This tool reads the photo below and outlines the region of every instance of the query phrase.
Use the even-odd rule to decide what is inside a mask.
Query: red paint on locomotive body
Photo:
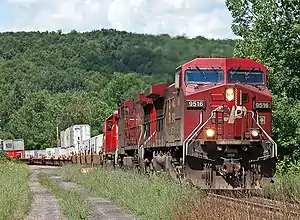
[[[13,151],[7,151],[7,155],[12,158],[21,158],[24,153],[24,151],[22,150],[17,150]]]
[[[107,118],[104,123],[104,127],[103,131],[104,135],[103,153],[106,154],[115,154],[115,152],[118,147],[118,113],[116,110],[112,115]]]
[[[272,97],[266,85],[266,68],[259,63],[252,60],[231,58],[232,59],[217,59],[209,58],[207,59],[199,58],[182,65],[182,73],[196,66],[200,68],[220,70],[220,69],[224,71],[224,79],[218,83],[212,84],[185,84],[184,73],[181,78],[182,83],[182,88],[185,97],[184,130],[184,137],[185,139],[200,122],[201,118],[203,123],[210,117],[213,110],[221,106],[223,108],[224,113],[218,113],[218,119],[219,123],[212,123],[212,120],[208,121],[205,127],[216,129],[216,139],[251,139],[251,135],[250,133],[252,129],[257,129],[257,125],[252,123],[252,112],[257,113],[262,123],[261,125],[270,136],[272,135],[271,126],[271,111],[266,111],[264,108],[255,112],[254,105],[255,102],[263,102],[272,103]],[[258,84],[232,83],[228,80],[229,76],[229,70],[237,68],[244,71],[249,71],[253,68],[259,70],[263,73],[263,82]],[[204,111],[202,112],[197,109],[188,110],[187,107],[188,101],[194,101],[205,100],[206,105]],[[233,89],[234,93],[234,99],[230,101],[226,100],[226,89]],[[198,137],[198,139],[206,139],[204,131]],[[266,137],[261,138],[266,139]]]
[[[125,166],[131,166],[134,162],[146,170],[152,168],[156,169],[175,167],[177,171],[186,167],[190,168],[189,175],[194,176],[194,170],[200,172],[196,176],[201,177],[198,181],[206,188],[225,188],[229,185],[234,188],[252,188],[258,185],[264,186],[263,181],[270,181],[274,174],[277,152],[277,145],[272,139],[272,116],[271,107],[272,97],[267,85],[267,75],[266,68],[261,64],[253,60],[237,58],[197,58],[186,63],[177,68],[175,74],[175,84],[163,84],[153,85],[138,95],[136,99],[124,101],[113,115],[106,119],[104,129],[104,150],[105,154],[115,155],[114,160],[119,162]],[[176,175],[182,175],[181,171]],[[165,158],[171,157],[171,160]]]

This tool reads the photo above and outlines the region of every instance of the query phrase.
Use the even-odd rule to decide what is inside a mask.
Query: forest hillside
[[[96,31],[81,33],[74,31],[63,35],[61,31],[53,32],[8,32],[0,34],[0,128],[0,139],[9,138],[24,138],[27,149],[41,149],[56,146],[56,125],[62,130],[75,123],[89,123],[92,127],[92,135],[99,134],[102,130],[102,122],[121,101],[134,95],[154,82],[173,82],[173,75],[176,67],[186,61],[199,56],[233,57],[234,40],[210,40],[203,37],[188,39],[183,36],[171,37],[167,35],[158,36],[137,34],[120,31],[103,29]]]

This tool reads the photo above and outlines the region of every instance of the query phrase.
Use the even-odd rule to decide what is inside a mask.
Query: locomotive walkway
[[[28,217],[24,220],[64,220],[68,218],[63,217],[60,211],[60,208],[54,197],[48,193],[46,189],[38,183],[37,176],[40,173],[45,173],[49,174],[52,180],[56,181],[63,187],[73,190],[82,194],[84,198],[88,200],[92,205],[91,209],[92,213],[87,219],[90,220],[137,220],[141,218],[128,214],[123,211],[117,206],[110,201],[106,199],[101,197],[95,196],[85,189],[74,183],[70,182],[65,182],[60,176],[56,174],[54,170],[56,168],[43,167],[37,166],[39,167],[31,167],[30,186],[32,192],[34,196],[34,200],[31,211]]]

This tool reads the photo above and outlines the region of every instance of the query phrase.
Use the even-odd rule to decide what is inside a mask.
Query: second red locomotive
[[[267,74],[265,66],[253,60],[238,58],[196,58],[178,67],[175,73],[175,84],[165,84],[153,85],[134,99],[124,101],[116,112],[105,121],[104,132],[104,158],[113,163],[131,167],[137,166],[144,171],[165,169],[180,178],[186,177],[196,184],[205,188],[222,189],[247,189],[263,187],[270,183],[275,171],[277,151],[277,146],[272,137],[272,97],[267,85]]]

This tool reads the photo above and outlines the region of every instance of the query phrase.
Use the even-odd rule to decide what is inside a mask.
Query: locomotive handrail
[[[152,137],[156,134],[156,129],[146,140],[142,143],[140,147],[144,147],[145,144],[150,141]]]
[[[141,145],[139,145],[140,140],[139,139],[138,146],[138,150],[143,149],[144,151],[144,145],[151,140],[151,139],[156,133],[156,129]],[[144,159],[144,154],[142,151],[142,159]],[[144,131],[144,138],[146,135],[146,131]],[[140,139],[141,137],[143,135],[140,135]]]
[[[202,124],[202,117],[201,117],[200,117],[200,121],[198,125],[195,128],[184,141],[183,144],[183,165],[185,162],[185,158],[188,146],[189,146],[189,143],[187,142],[191,141],[194,136],[202,129],[213,116],[214,113],[218,110],[224,106],[220,106],[211,111],[211,114],[209,118]],[[201,112],[201,116],[202,116],[202,114]]]
[[[277,144],[268,134],[262,127],[258,122],[259,121],[258,117],[258,113],[257,116],[257,120],[255,120],[255,115],[253,111],[248,111],[252,113],[252,118],[256,124],[263,132],[272,144],[273,144],[272,149],[272,157],[276,157],[277,155]]]
[[[140,149],[142,145],[140,147],[140,142],[143,134],[145,138],[146,131],[145,133],[145,130],[143,133],[143,125],[139,125],[140,129],[140,134],[138,142],[138,151]],[[142,160],[144,157],[144,155],[142,155]]]
[[[183,165],[185,162],[185,158],[189,144],[189,143],[193,138],[207,123],[213,116],[214,113],[221,108],[223,107],[221,106],[220,106],[213,110],[212,111],[210,116],[202,125],[202,117],[201,117],[200,116],[200,121],[198,125],[195,128],[188,136],[184,141],[183,144]],[[268,134],[262,127],[258,122],[258,114],[257,117],[257,122],[255,119],[255,116],[253,111],[247,111],[252,113],[252,118],[257,125],[263,132],[272,144],[272,157],[273,157],[277,156],[277,145],[276,143]],[[202,116],[202,113],[201,115]]]

